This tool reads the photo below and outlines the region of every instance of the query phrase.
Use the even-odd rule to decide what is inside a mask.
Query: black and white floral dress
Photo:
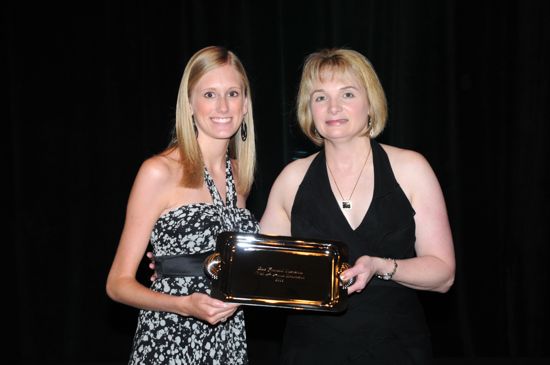
[[[206,364],[219,365],[248,364],[244,316],[241,308],[232,317],[217,325],[212,325],[194,318],[181,316],[173,313],[141,310],[139,316],[129,364]],[[231,168],[231,163],[228,157],[226,164],[226,203],[224,204],[208,171],[204,169],[204,178],[213,200],[213,204],[199,203],[182,206],[172,210],[161,216],[155,224],[150,240],[155,256],[163,256],[206,253],[215,249],[216,238],[219,233],[225,231],[233,231],[257,233],[259,229],[257,221],[248,209],[237,208],[237,196]],[[210,293],[210,282],[205,276],[185,276],[183,277],[164,277],[156,280],[151,286],[152,290],[173,295],[188,295],[195,292]]]

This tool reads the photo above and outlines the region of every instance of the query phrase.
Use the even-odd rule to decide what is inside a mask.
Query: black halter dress
[[[283,364],[332,364],[429,364],[431,360],[431,345],[423,311],[414,290],[391,281],[386,281],[373,277],[362,292],[351,294],[346,312],[336,314],[328,314],[317,312],[298,312],[289,314],[283,340],[282,357]],[[291,213],[291,231],[293,236],[342,240],[349,246],[351,264],[363,255],[402,259],[414,257],[415,231],[414,210],[395,178],[386,153],[376,141],[371,140],[375,182],[372,202],[360,225],[354,231],[345,218],[331,189],[327,173],[324,150],[320,151],[311,164],[297,192]]]

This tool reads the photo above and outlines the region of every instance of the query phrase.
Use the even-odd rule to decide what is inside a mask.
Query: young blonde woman
[[[254,125],[249,82],[243,66],[235,54],[221,47],[207,47],[193,55],[186,66],[181,82],[177,102],[174,141],[166,150],[143,163],[137,175],[129,198],[125,223],[116,254],[107,281],[107,293],[113,300],[141,309],[129,364],[248,364],[243,312],[234,304],[225,303],[209,296],[209,281],[204,276],[202,265],[204,258],[214,250],[217,234],[223,231],[258,232],[258,223],[244,205],[252,183],[255,162]],[[145,287],[136,280],[136,272],[150,242],[153,248],[157,273],[151,287]]]

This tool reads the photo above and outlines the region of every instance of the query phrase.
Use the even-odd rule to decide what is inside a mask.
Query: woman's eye
[[[230,91],[229,94],[229,96],[234,97],[238,97],[240,95],[239,91],[233,90],[235,91]]]
[[[326,99],[324,95],[319,95],[314,97],[314,101],[317,102],[324,101]]]
[[[344,94],[344,98],[353,98],[354,96],[355,95],[351,92],[345,92]]]
[[[208,91],[210,92],[206,92],[204,95],[204,97],[209,98],[213,98],[215,96],[214,92]]]

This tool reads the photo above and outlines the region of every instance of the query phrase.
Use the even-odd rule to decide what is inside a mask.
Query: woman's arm
[[[415,249],[417,257],[402,262],[396,275],[395,280],[407,286],[417,289],[444,292],[448,291],[454,282],[455,270],[455,259],[453,241],[444,198],[439,182],[432,168],[423,156],[413,151],[402,151],[404,162],[399,170],[397,177],[399,182],[399,175],[403,175],[401,183],[415,211],[416,237]]]
[[[455,268],[455,262],[453,242],[444,199],[439,183],[432,169],[423,156],[415,152],[384,146],[388,154],[397,180],[409,199],[415,211],[416,237],[415,248],[417,257],[401,260],[396,260],[397,267],[391,279],[414,289],[442,292],[448,291],[454,282]],[[361,291],[375,274],[393,273],[395,266],[394,261],[378,257],[362,256],[357,261],[352,269],[346,271],[343,276],[346,279],[352,276],[358,276],[355,284],[349,288],[348,292]]]
[[[107,295],[114,300],[137,308],[150,310],[171,312],[186,316],[193,316],[214,323],[232,314],[237,307],[212,298],[204,294],[195,294],[187,296],[176,296],[155,292],[139,283],[136,279],[136,274],[140,263],[147,248],[151,232],[156,221],[167,206],[166,192],[169,188],[170,180],[170,172],[167,166],[157,156],[144,162],[138,173],[130,194],[124,227],[114,260],[109,273],[106,286]]]

